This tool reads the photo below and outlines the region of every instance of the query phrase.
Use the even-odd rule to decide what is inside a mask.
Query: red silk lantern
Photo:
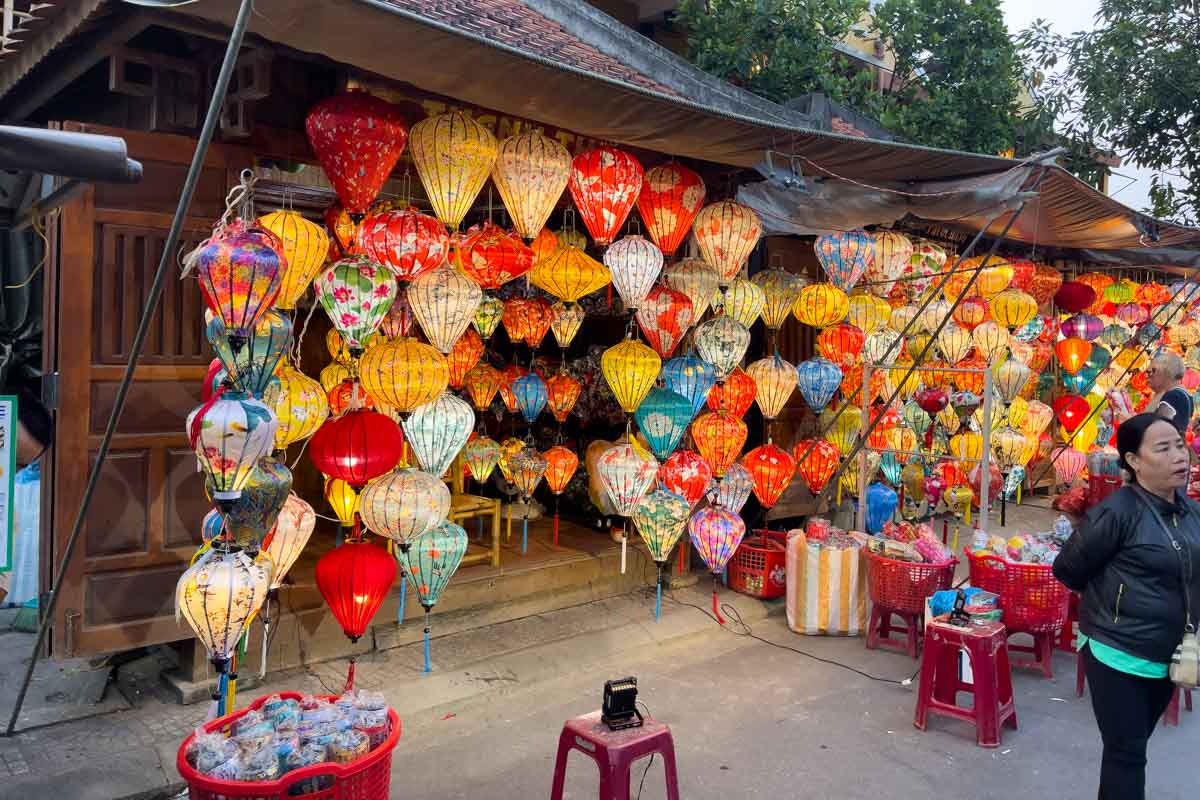
[[[1037,265],[1030,261],[1026,260],[1009,261],[1009,266],[1012,271],[1012,277],[1009,284],[1009,288],[1016,288],[1032,295],[1032,289],[1037,269]]]
[[[512,389],[513,382],[518,378],[526,374],[527,371],[518,365],[514,364],[509,364],[501,372],[501,381],[498,387],[502,400],[506,408],[511,413],[516,411],[516,399]]]
[[[455,343],[447,357],[447,361],[449,368],[449,386],[458,389],[463,388],[466,375],[478,362],[484,351],[484,345],[480,336],[474,329],[468,328]]]
[[[357,488],[364,486],[368,481],[391,470],[399,463],[404,447],[404,437],[398,425],[384,414],[369,410],[351,410],[340,417],[327,419],[309,441],[308,452],[313,463],[320,472],[331,478],[338,478]]]
[[[611,244],[637,201],[642,188],[644,175],[642,166],[631,154],[610,146],[602,146],[576,156],[573,160],[568,187],[584,223],[596,244],[602,247]]]
[[[840,366],[845,367],[853,365],[860,359],[865,339],[865,333],[860,329],[847,323],[841,323],[821,330],[817,338],[817,349],[822,356]]]
[[[1071,281],[1063,284],[1054,295],[1054,301],[1059,310],[1072,314],[1082,312],[1089,308],[1096,299],[1096,293],[1093,287],[1079,281]]]
[[[646,173],[638,200],[638,208],[650,237],[666,256],[673,256],[688,233],[696,215],[703,204],[706,191],[703,181],[697,173],[677,163],[670,163],[649,169]]]
[[[771,508],[790,483],[796,471],[795,459],[786,451],[770,442],[750,450],[742,459],[742,463],[749,471],[753,479],[753,492],[764,508]]]
[[[316,563],[315,576],[319,591],[350,640],[356,643],[365,633],[367,627],[386,597],[397,572],[396,560],[383,548],[365,541],[348,541],[324,554]]]
[[[972,296],[963,299],[952,315],[955,322],[970,331],[989,318],[990,312],[988,301],[981,297]]]
[[[725,411],[704,413],[692,422],[692,435],[698,452],[707,462],[716,476],[722,477],[740,453],[748,434],[748,429],[743,421]]]
[[[484,223],[481,229],[467,236],[462,246],[461,268],[485,289],[496,289],[512,280],[529,272],[534,267],[535,251],[520,240],[489,221]]]
[[[559,240],[556,234],[547,227],[543,227],[534,239],[529,245],[534,257],[534,265],[544,258],[548,257],[558,250],[560,246]]]
[[[559,372],[546,381],[547,395],[548,393],[547,405],[558,422],[563,423],[574,407],[582,391],[582,383],[565,372]]]
[[[531,323],[538,312],[533,308],[534,300],[527,298],[517,297],[504,302],[504,307],[501,320],[506,333],[513,344],[524,342],[528,338]]]
[[[797,442],[793,450],[796,470],[814,495],[820,493],[833,475],[841,458],[839,447],[824,439],[805,439]]]
[[[330,414],[336,416],[351,408],[360,408],[372,410],[376,407],[376,400],[356,380],[348,379],[339,383],[327,392],[327,398]]]
[[[1078,395],[1063,395],[1056,399],[1053,404],[1054,411],[1060,423],[1068,433],[1074,433],[1085,421],[1091,410],[1090,406],[1084,398]]]
[[[549,331],[555,318],[555,311],[550,301],[543,297],[538,297],[530,300],[525,309],[528,316],[525,325],[525,341],[528,346],[535,349],[540,345]]]
[[[402,153],[408,138],[408,130],[397,106],[360,89],[326,98],[315,104],[306,116],[305,129],[311,146],[342,203],[351,214],[363,214],[378,194]]]
[[[1069,337],[1056,343],[1055,348],[1062,369],[1070,375],[1074,375],[1084,367],[1092,350],[1092,343],[1078,337]]]
[[[1003,476],[995,460],[989,460],[988,469],[989,478],[988,483],[988,494],[989,502],[998,496],[1003,484]],[[967,475],[967,484],[973,491],[976,499],[975,503],[977,507],[982,496],[981,489],[982,463],[976,463],[970,469]]]
[[[450,241],[445,226],[435,217],[421,213],[413,207],[403,210],[389,210],[368,215],[358,227],[356,237],[357,249],[373,261],[387,267],[400,281],[408,281],[439,266],[449,255]]]
[[[949,401],[949,395],[944,388],[927,388],[915,393],[914,398],[920,408],[927,413],[930,417],[934,416],[948,405]]]
[[[692,303],[686,294],[661,284],[656,284],[650,291],[637,310],[636,315],[639,325],[649,344],[661,357],[668,359],[694,320]]]
[[[756,381],[740,367],[735,367],[726,380],[716,384],[711,388],[706,401],[709,408],[714,411],[724,410],[736,417],[743,418],[753,403],[757,392]]]
[[[1045,305],[1052,300],[1063,283],[1063,278],[1059,271],[1046,265],[1037,265],[1034,272],[1030,285],[1027,290],[1039,305]]]
[[[713,472],[707,461],[696,452],[688,450],[677,450],[659,467],[658,480],[662,487],[683,497],[693,507],[702,499],[713,478]]]

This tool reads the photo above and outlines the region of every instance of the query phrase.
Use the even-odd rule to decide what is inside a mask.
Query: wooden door
[[[90,655],[185,638],[189,632],[174,621],[174,586],[199,541],[199,525],[207,510],[202,479],[184,434],[185,416],[199,403],[201,382],[212,356],[203,332],[203,302],[195,276],[181,281],[178,266],[171,267],[119,426],[64,584],[54,620],[53,653],[66,656]],[[98,185],[90,187],[62,210],[47,284],[52,318],[48,320],[47,359],[58,373],[57,434],[51,469],[50,537],[55,569],[76,516],[97,447],[101,440],[195,145],[190,138],[66,123],[64,129],[124,136],[131,157],[143,162],[144,178],[138,185]],[[179,252],[186,252],[206,237],[223,210],[226,191],[253,159],[242,148],[212,145],[184,230]]]

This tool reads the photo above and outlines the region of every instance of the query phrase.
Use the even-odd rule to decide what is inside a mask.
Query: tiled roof
[[[617,80],[670,95],[679,96],[676,91],[583,41],[521,0],[387,0],[390,4],[467,33],[483,37],[565,66],[598,74]],[[629,37],[640,36],[635,31],[629,30]]]

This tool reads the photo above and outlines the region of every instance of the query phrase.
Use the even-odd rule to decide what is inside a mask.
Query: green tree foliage
[[[1151,186],[1152,214],[1194,224],[1200,221],[1200,4],[1194,0],[1103,0],[1093,29],[1065,35],[1056,34],[1041,20],[1018,37],[1035,66],[1048,75],[1035,94],[1042,118],[1056,120],[1056,129],[1077,147],[1111,151],[1144,167],[1183,179],[1179,188],[1159,178]]]

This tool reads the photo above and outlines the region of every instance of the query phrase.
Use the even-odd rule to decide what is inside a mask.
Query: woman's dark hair
[[[43,451],[49,448],[54,440],[55,425],[52,414],[42,401],[36,379],[19,381],[13,379],[0,393],[16,395],[18,402],[18,420],[25,429],[39,444]]]
[[[1126,420],[1119,425],[1116,436],[1119,464],[1128,473],[1131,484],[1137,482],[1136,475],[1132,467],[1127,460],[1127,456],[1131,453],[1135,453],[1140,449],[1146,433],[1150,426],[1157,422],[1165,422],[1170,425],[1169,421],[1159,415],[1150,413],[1141,413]]]

